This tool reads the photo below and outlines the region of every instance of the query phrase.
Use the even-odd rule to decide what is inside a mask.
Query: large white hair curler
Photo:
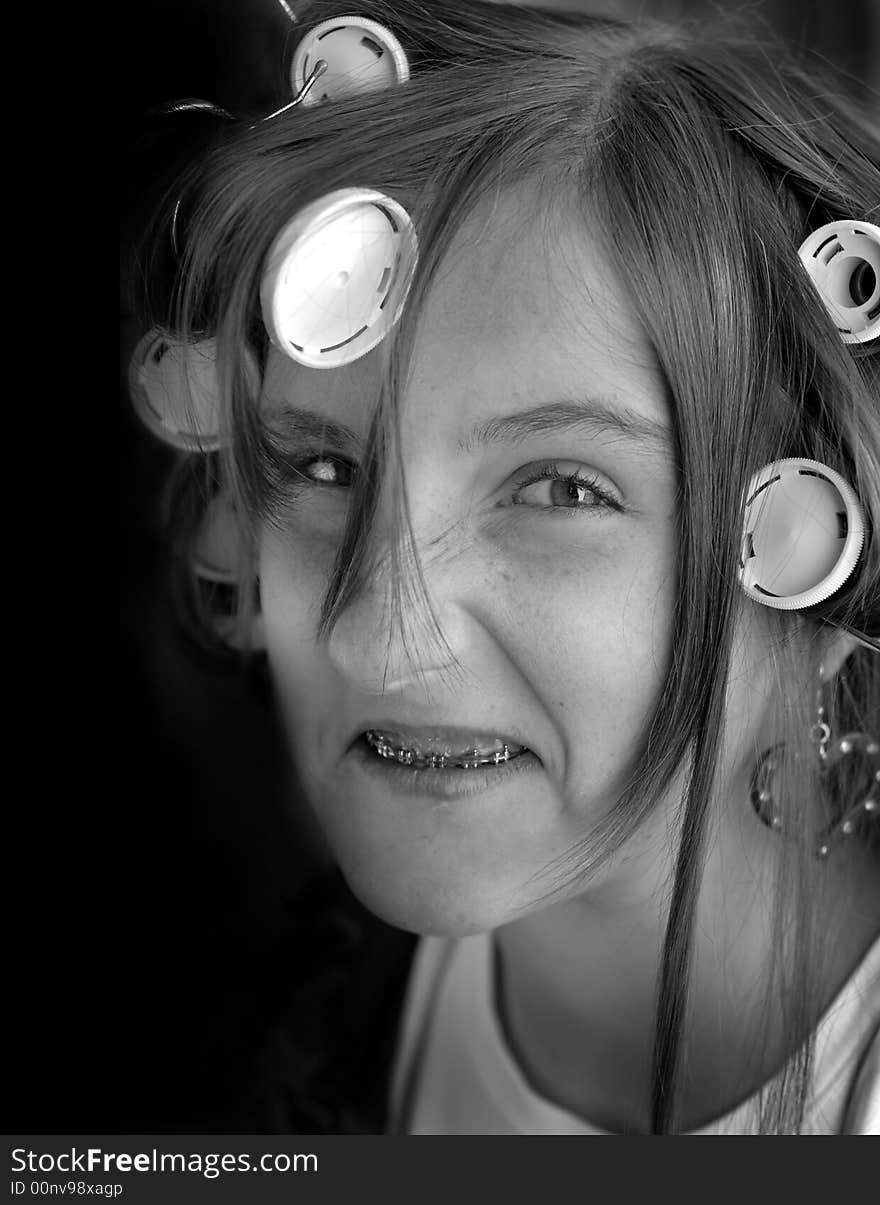
[[[360,16],[346,15],[324,21],[309,31],[297,46],[291,66],[291,86],[294,96],[302,96],[302,107],[307,107],[355,93],[375,91],[405,83],[409,77],[408,60],[401,44],[389,30],[377,22]],[[316,86],[304,95],[304,90],[317,64],[322,59],[326,66]]]
[[[766,466],[753,475],[746,497],[744,529],[739,576],[744,593],[759,603],[777,609],[790,610],[811,607],[835,594],[854,572],[865,540],[865,523],[862,509],[854,490],[838,473],[817,461],[790,457]]]
[[[405,209],[389,197],[370,189],[352,188],[336,191],[301,209],[280,233],[267,256],[261,287],[262,315],[271,340],[285,354],[306,365],[317,368],[333,368],[356,360],[376,346],[399,319],[419,253],[415,230]]]
[[[217,348],[213,339],[184,343],[159,328],[153,328],[138,342],[129,364],[129,391],[136,413],[148,428],[165,443],[184,451],[206,453],[216,451],[221,444],[219,393],[216,362]],[[259,381],[257,366],[250,353],[246,352],[246,367],[254,389]]]
[[[880,337],[880,227],[862,221],[838,221],[826,225],[813,232],[799,248],[799,255],[844,343],[862,343]]]

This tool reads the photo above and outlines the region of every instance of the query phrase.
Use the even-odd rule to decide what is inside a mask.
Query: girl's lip
[[[353,746],[349,754],[358,770],[382,784],[384,790],[392,790],[401,794],[418,795],[440,798],[458,798],[471,796],[508,782],[516,775],[533,771],[541,767],[541,761],[529,750],[503,763],[472,769],[416,769],[378,756],[362,736]]]

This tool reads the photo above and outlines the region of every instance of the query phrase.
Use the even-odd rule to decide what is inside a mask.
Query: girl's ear
[[[251,598],[242,616],[237,606],[218,616],[215,627],[223,642],[242,651],[265,651],[265,631],[260,600],[259,582],[253,583],[253,565],[247,538],[234,505],[228,494],[221,492],[212,499],[204,513],[193,545],[192,566],[195,576],[209,591],[216,587],[220,595],[251,589]]]
[[[820,676],[823,684],[830,682],[837,676],[846,660],[859,646],[861,642],[855,637],[846,632],[837,630],[825,643],[822,656]]]
[[[193,545],[192,555],[194,572],[201,580],[234,586],[244,579],[248,563],[248,554],[246,538],[234,504],[228,493],[220,492],[211,499],[202,515]]]

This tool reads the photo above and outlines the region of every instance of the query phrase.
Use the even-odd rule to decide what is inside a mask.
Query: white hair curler
[[[743,591],[757,602],[776,609],[789,610],[811,607],[831,596],[848,580],[858,562],[866,535],[863,510],[853,489],[838,473],[817,461],[790,457],[765,466],[753,476],[746,495],[744,530],[739,575]]]
[[[384,194],[362,187],[334,191],[298,212],[276,239],[267,257],[261,287],[262,314],[270,339],[286,355],[312,368],[332,368],[353,362],[378,345],[399,318],[418,258],[417,238],[407,210]],[[377,91],[405,83],[409,77],[408,59],[400,43],[386,27],[365,17],[347,15],[325,21],[311,29],[297,45],[291,68],[291,90],[303,108],[357,93]]]
[[[862,221],[837,221],[823,226],[811,234],[799,248],[799,256],[822,299],[826,309],[845,343],[861,343],[880,337],[880,227]]]
[[[291,88],[295,96],[302,95],[302,106],[307,107],[355,93],[375,91],[405,83],[409,77],[408,60],[401,44],[389,30],[375,21],[359,16],[346,15],[322,22],[307,33],[297,46],[291,66]],[[318,86],[303,96],[304,90],[317,64],[322,60],[327,64]]]
[[[186,344],[159,328],[153,328],[138,342],[129,364],[129,390],[136,413],[148,428],[164,442],[183,451],[206,453],[216,451],[220,446],[220,419],[215,340],[209,339]],[[259,379],[258,370],[252,356],[246,351],[246,367],[255,387]]]
[[[355,361],[376,346],[399,319],[417,261],[418,249],[414,227],[404,207],[383,194],[370,189],[352,188],[334,191],[300,210],[280,233],[267,256],[260,292],[264,324],[273,343],[285,354],[312,368],[332,368]]]

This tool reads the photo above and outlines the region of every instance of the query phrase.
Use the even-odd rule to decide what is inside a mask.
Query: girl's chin
[[[432,935],[452,938],[463,937],[494,929],[513,920],[518,909],[500,907],[497,893],[490,899],[475,892],[471,883],[469,889],[459,882],[425,884],[410,880],[397,880],[391,875],[379,876],[341,864],[341,869],[350,889],[363,906],[388,925],[419,935]]]

